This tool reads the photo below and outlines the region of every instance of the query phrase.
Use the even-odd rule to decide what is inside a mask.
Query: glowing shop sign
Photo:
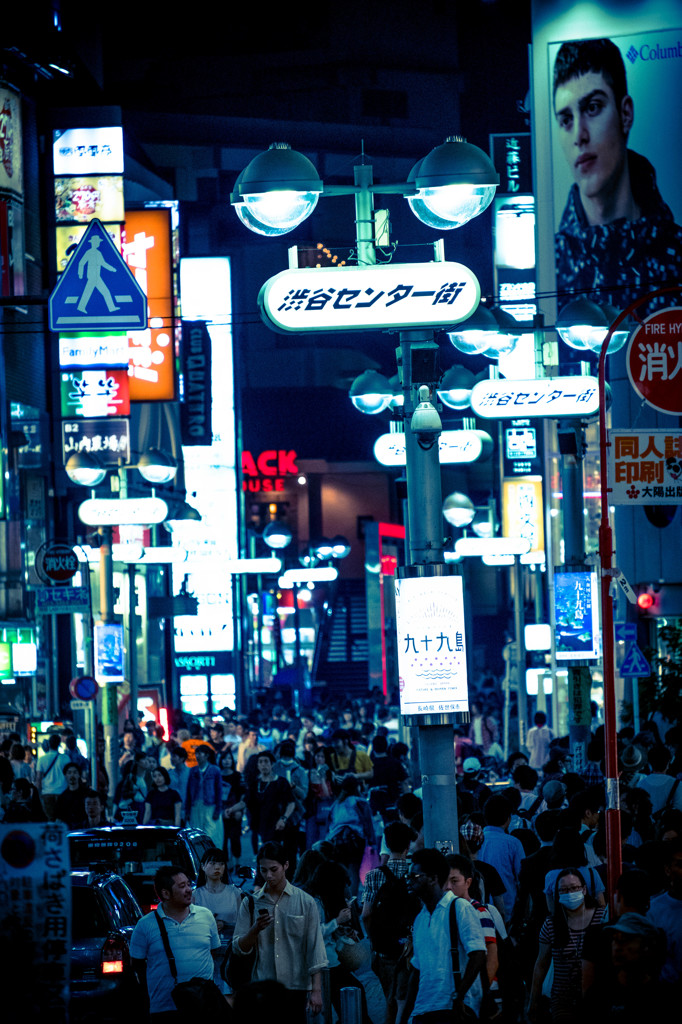
[[[598,380],[590,376],[573,376],[528,380],[484,380],[474,386],[471,396],[471,407],[474,413],[484,418],[500,419],[517,416],[530,417],[587,417],[597,412],[599,407]]]
[[[434,262],[363,267],[339,267],[289,270],[279,273],[264,284],[259,296],[261,315],[269,327],[286,332],[310,332],[332,330],[353,330],[394,327],[446,327],[465,319],[477,308],[480,298],[480,285],[473,272],[461,264],[452,262]]]
[[[439,438],[439,463],[473,463],[481,457],[486,439],[492,444],[492,440],[484,431],[472,430],[447,430],[442,432]],[[388,433],[380,436],[374,444],[374,455],[378,462],[387,466],[406,466],[406,445],[404,433]]]

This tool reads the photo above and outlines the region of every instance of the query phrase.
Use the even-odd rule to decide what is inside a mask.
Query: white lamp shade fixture
[[[462,528],[471,524],[475,515],[475,508],[474,504],[468,496],[460,492],[453,492],[445,498],[442,507],[442,512],[444,517],[449,524],[458,528]]]
[[[292,533],[289,527],[283,522],[275,521],[268,524],[263,531],[262,537],[267,546],[275,550],[280,550],[288,546],[292,539]]]
[[[626,343],[629,337],[631,328],[626,320],[617,330],[613,332],[607,348],[607,355],[611,355],[620,350]],[[605,315],[609,326],[614,322],[618,315],[618,310],[610,304],[604,303],[599,304]],[[605,335],[595,350],[599,354]]]
[[[462,366],[452,366],[443,376],[437,389],[437,395],[441,402],[448,407],[455,410],[461,410],[469,407],[474,380],[473,372]]]
[[[285,143],[273,143],[268,150],[255,157],[239,175],[231,200],[242,222],[251,230],[264,235],[279,235],[287,233],[295,228],[313,212],[323,188],[323,184],[312,162],[302,154],[293,150]]]
[[[413,169],[416,197],[410,205],[417,217],[430,226],[440,229],[451,229],[461,226],[483,212],[492,201],[499,179],[491,159],[480,149],[455,136],[447,138],[445,143],[435,148]]]
[[[510,317],[502,311],[479,305],[475,312],[465,320],[458,324],[456,329],[448,332],[449,339],[455,348],[466,354],[480,354],[492,359],[497,359],[500,355],[510,353],[516,345],[518,334],[510,332]]]
[[[152,448],[140,457],[137,464],[138,471],[148,483],[155,485],[168,483],[175,478],[177,471],[177,464],[175,459],[156,448]]]
[[[70,480],[77,485],[87,487],[94,487],[102,483],[106,476],[107,471],[94,456],[86,452],[79,452],[71,455],[65,465],[65,470]]]
[[[374,415],[382,412],[390,405],[394,394],[392,386],[385,376],[373,370],[365,370],[352,384],[349,393],[353,405],[360,411],[369,415]]]
[[[561,309],[557,318],[556,328],[559,335],[566,344],[577,350],[590,350],[594,351],[601,346],[608,330],[609,322],[603,309],[596,303],[584,298],[579,298],[571,301]]]

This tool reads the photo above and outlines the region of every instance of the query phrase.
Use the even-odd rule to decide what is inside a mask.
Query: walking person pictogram
[[[81,258],[78,268],[78,275],[80,280],[86,273],[86,285],[77,307],[79,312],[86,313],[89,300],[94,290],[98,290],[103,297],[109,312],[113,312],[120,308],[115,303],[107,286],[101,278],[102,269],[115,272],[116,268],[107,263],[99,249],[101,238],[94,234],[89,240],[90,250]]]

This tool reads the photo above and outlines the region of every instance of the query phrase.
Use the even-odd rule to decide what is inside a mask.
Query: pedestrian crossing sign
[[[147,329],[147,298],[101,221],[93,218],[48,300],[49,328],[55,332],[84,332],[138,331]]]
[[[620,668],[620,673],[621,677],[648,677],[651,673],[651,668],[645,656],[636,644],[632,643],[628,649]]]

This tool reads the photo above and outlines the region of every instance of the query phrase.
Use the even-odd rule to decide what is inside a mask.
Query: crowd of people
[[[539,711],[525,749],[500,759],[495,713],[474,701],[469,727],[454,730],[460,851],[447,853],[424,846],[419,768],[391,710],[366,704],[287,715],[281,707],[246,720],[226,712],[212,720],[179,722],[169,738],[154,724],[126,723],[120,742],[121,778],[112,805],[83,781],[89,769],[69,736],[51,735],[48,750],[32,762],[14,736],[0,750],[5,822],[58,818],[74,828],[114,821],[201,826],[213,841],[195,888],[180,868],[169,865],[156,877],[159,908],[171,946],[179,941],[178,968],[214,980],[235,1021],[256,1006],[287,1006],[291,1022],[333,1005],[339,1012],[341,989],[358,989],[363,1024],[372,1020],[363,988],[363,970],[373,970],[386,1002],[385,1024],[432,1024],[469,1018],[573,1024],[579,1019],[633,1021],[654,1000],[665,1012],[682,993],[682,729],[649,721],[636,736],[630,727],[620,730],[619,749],[623,872],[611,901],[607,892],[603,726],[596,727],[580,771],[574,771],[567,737],[556,738]],[[130,947],[145,979],[156,1024],[179,1019],[158,924],[146,915]],[[248,985],[236,985],[221,964],[247,965]],[[244,884],[255,861],[256,880]]]

